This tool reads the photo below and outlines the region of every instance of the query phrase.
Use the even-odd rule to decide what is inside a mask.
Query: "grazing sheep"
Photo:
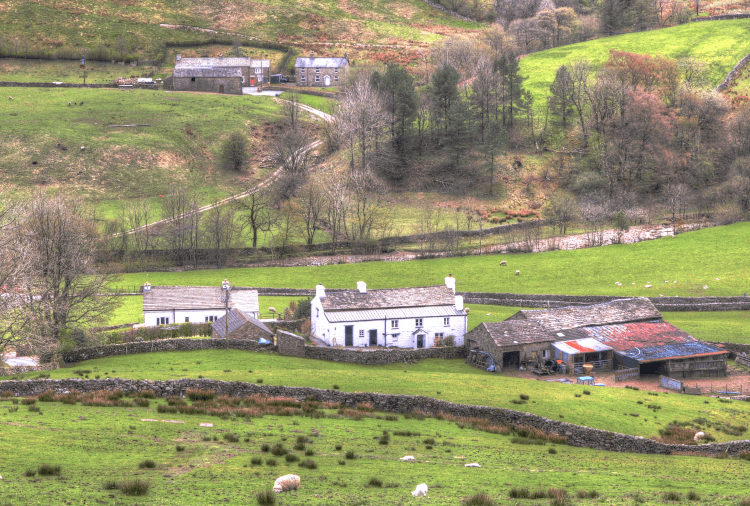
[[[645,288],[651,288],[652,286],[651,284],[647,284],[646,283]]]
[[[268,308],[269,312],[274,313],[276,313],[277,312],[275,308],[274,307],[270,307]]]
[[[425,483],[420,483],[422,484],[417,485],[415,490],[411,492],[413,497],[417,497],[421,495],[425,497],[427,497],[428,487]]]
[[[477,463],[468,463],[467,465],[466,463],[464,467],[470,467],[481,468],[481,465]]]
[[[516,270],[515,274],[517,275],[515,276],[519,276],[520,274],[520,270]]]
[[[9,100],[13,100],[13,97],[11,96],[8,97]]]
[[[85,151],[86,147],[85,149],[85,146],[81,146],[80,149],[81,152]]]
[[[413,456],[409,455],[408,455],[399,459],[399,460],[406,461],[411,461],[415,460]]]
[[[296,494],[300,486],[301,481],[299,476],[294,474],[289,474],[280,477],[276,479],[272,490],[276,493],[286,492],[294,490]]]
[[[505,266],[507,265],[507,261],[505,260],[501,261],[500,264],[501,266]]]
[[[69,100],[68,105],[69,106],[71,106],[71,102]]]
[[[703,289],[705,290],[708,289],[708,285],[704,285]]]
[[[81,102],[78,104],[79,106],[83,105],[83,102]]]
[[[694,436],[694,441],[698,441],[704,438],[705,437],[705,433],[701,431],[699,432],[697,432]]]

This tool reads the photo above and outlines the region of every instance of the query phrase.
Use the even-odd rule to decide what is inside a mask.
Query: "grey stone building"
[[[323,58],[315,57],[313,52],[310,57],[297,57],[295,64],[295,79],[298,86],[321,87],[325,87],[338,86],[343,83],[349,71],[350,64],[347,53],[342,57]]]
[[[241,95],[244,88],[256,87],[269,82],[270,78],[270,60],[245,57],[191,58],[183,58],[177,54],[172,84],[173,91],[197,91]]]
[[[228,312],[228,313],[212,323],[212,338],[231,339],[245,339],[257,342],[261,338],[273,342],[273,333],[264,323],[250,315],[236,308]]]
[[[552,358],[552,350],[551,343],[558,339],[553,333],[548,331],[539,323],[532,321],[505,321],[501,322],[486,322],[481,324],[468,333],[465,338],[468,349],[486,352],[493,358],[496,373],[506,369],[518,369],[524,366],[529,368]]]

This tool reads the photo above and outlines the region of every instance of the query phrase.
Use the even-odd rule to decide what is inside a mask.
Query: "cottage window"
[[[438,339],[442,339],[444,337],[444,333],[440,332],[442,333],[435,333],[435,338]]]
[[[391,320],[391,328],[394,329],[398,329],[399,327],[399,321],[397,320]]]
[[[205,318],[205,322],[212,322],[217,320],[219,318],[216,316],[206,316]]]
[[[262,73],[262,68],[256,68],[255,71],[256,74]]]
[[[186,316],[185,319],[185,323],[189,323],[189,317]]]
[[[448,317],[444,317],[444,326],[448,327],[449,325],[450,327],[450,318]]]
[[[415,326],[418,327],[422,327],[423,325],[423,319],[421,318],[416,318],[415,321]]]
[[[542,352],[542,356],[544,359],[548,359],[550,356],[549,350],[543,350]]]
[[[362,339],[363,339],[365,335],[365,331],[362,329],[360,330],[359,331],[359,338]]]
[[[317,75],[315,77],[315,82],[320,82],[320,77],[321,76]]]
[[[316,308],[316,318],[319,318],[319,308]]]
[[[339,81],[339,77],[337,76],[335,76],[334,79],[334,81]]]
[[[339,68],[334,68],[334,72],[336,75],[339,71]]]
[[[304,76],[303,75],[300,79],[300,82],[304,83],[306,80]]]
[[[300,73],[304,74],[306,69],[304,68],[300,68]]]
[[[169,323],[169,318],[167,317],[158,317],[157,320],[157,325],[164,325]]]
[[[191,77],[191,82],[195,82],[195,77]]]
[[[320,68],[316,68],[315,71],[316,73],[320,73]]]

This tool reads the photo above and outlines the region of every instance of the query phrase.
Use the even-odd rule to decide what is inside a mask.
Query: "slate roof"
[[[694,357],[699,356],[717,356],[729,354],[729,352],[704,342],[698,341],[688,342],[641,348],[636,348],[625,351],[617,351],[618,354],[630,357],[641,363],[645,363],[670,359],[677,359]]]
[[[143,292],[143,311],[185,310],[224,309],[225,305],[222,300],[223,292],[220,286],[212,287],[183,286],[179,287],[167,286],[153,286],[150,292]],[[231,290],[229,308],[238,308],[247,312],[259,312],[258,290]]]
[[[182,78],[189,77],[211,78],[224,77],[242,77],[242,69],[238,67],[222,68],[211,68],[213,67],[199,68],[186,67],[184,68],[176,67],[174,73],[174,77]]]
[[[667,322],[661,321],[653,321],[649,322],[642,322],[581,328],[579,331],[596,340],[610,346],[617,351],[623,351],[638,348],[680,344],[697,341],[694,337]]]
[[[297,57],[295,64],[295,68],[339,68],[348,66],[349,62],[348,58],[328,58],[316,57],[312,58],[308,57]]]
[[[498,346],[510,346],[522,344],[527,344],[556,341],[557,337],[535,321],[522,321],[524,320],[510,321],[506,321],[500,322],[486,322],[481,324],[489,333],[490,336]]]
[[[219,67],[255,67],[270,68],[270,60],[266,59],[255,59],[248,57],[204,58],[182,58],[176,61],[175,68]]]
[[[536,321],[552,331],[585,327],[593,325],[604,325],[656,319],[663,317],[650,300],[646,298],[635,298],[631,299],[619,299],[605,303],[588,306],[572,306],[560,308],[535,310],[520,310],[515,317]]]
[[[230,335],[236,330],[246,323],[249,323],[273,335],[273,333],[263,322],[235,308],[228,312],[228,314],[220,318],[212,323],[212,329],[222,338],[226,338],[227,329]],[[226,322],[228,318],[228,323]]]
[[[552,343],[553,347],[567,354],[573,355],[583,353],[598,352],[612,350],[612,348],[592,338],[584,338],[584,339],[565,341],[560,341]]]
[[[404,308],[424,306],[442,306],[455,304],[455,296],[452,291],[443,285],[439,286],[367,290],[366,293],[361,293],[357,290],[351,290],[327,293],[321,302],[324,311],[357,310],[381,309],[390,308]]]

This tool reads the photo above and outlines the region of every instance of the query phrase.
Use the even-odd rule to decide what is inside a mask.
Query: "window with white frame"
[[[316,318],[319,318],[319,308],[316,308]]]
[[[319,74],[320,72],[320,68],[316,68],[315,70],[316,74]]]
[[[169,323],[169,318],[167,317],[157,317],[157,325],[164,325]]]
[[[185,319],[185,323],[189,323],[189,321],[190,321],[188,316],[186,316]]]
[[[256,74],[258,74],[262,73],[262,68],[256,68],[255,71]]]
[[[305,73],[306,69],[304,68],[300,68],[300,73],[303,74]]]
[[[206,316],[205,318],[205,322],[212,322],[217,320],[219,318],[216,316]]]
[[[359,331],[359,338],[362,339],[363,339],[365,335],[365,331],[362,329],[360,330]]]
[[[301,82],[303,82],[303,84],[306,80],[307,79],[303,76],[301,76],[300,81]]]
[[[549,350],[543,350],[542,355],[542,356],[544,359],[548,359],[550,356]]]
[[[399,321],[397,320],[391,320],[391,328],[394,329],[398,329],[399,327]]]
[[[339,68],[334,68],[334,74],[338,74],[339,70]]]
[[[440,332],[441,333],[435,333],[435,338],[438,339],[442,339],[444,337],[444,333]]]
[[[339,81],[339,77],[337,75],[334,77],[334,81]]]
[[[422,327],[423,325],[423,319],[421,318],[416,318],[415,321],[415,326],[418,327]]]
[[[321,76],[317,75],[315,77],[315,82],[320,82],[320,77]]]
[[[444,326],[448,327],[449,325],[450,327],[450,318],[448,317],[444,317]]]

